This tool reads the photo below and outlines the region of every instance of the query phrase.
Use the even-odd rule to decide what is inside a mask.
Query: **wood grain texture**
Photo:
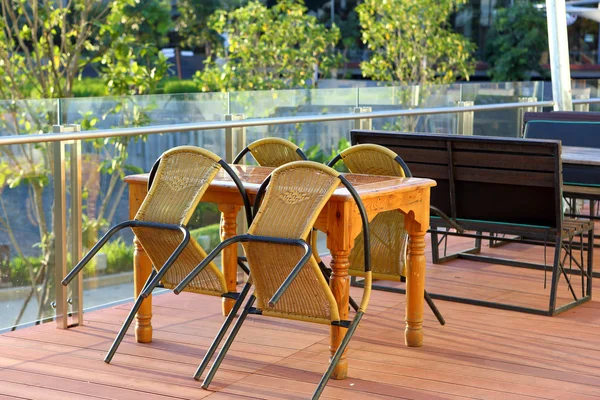
[[[235,292],[237,284],[237,273],[238,245],[229,246],[223,250],[221,260],[222,270],[226,280],[227,288],[229,292]],[[221,241],[237,235],[237,217],[240,207],[226,204],[221,204],[217,207],[222,214],[220,230]],[[228,315],[235,303],[234,299],[222,298],[223,310],[223,315]]]
[[[138,240],[134,236],[134,263],[133,267],[134,273],[134,296],[137,298],[141,292],[146,282],[152,271],[152,264]],[[150,343],[152,340],[152,326],[151,322],[152,316],[152,296],[148,296],[143,302],[135,318],[135,332],[136,340],[140,343]],[[147,193],[147,184],[139,184],[130,185],[129,190],[129,209],[130,219],[134,219]]]

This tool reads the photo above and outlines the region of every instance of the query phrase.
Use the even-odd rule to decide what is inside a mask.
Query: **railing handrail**
[[[193,123],[164,125],[128,128],[115,128],[78,132],[18,135],[0,136],[0,145],[28,144],[116,137],[129,137],[133,136],[179,132],[262,126],[318,122],[338,121],[375,118],[410,116],[418,116],[428,114],[445,114],[484,111],[490,111],[537,107],[549,107],[554,105],[554,101],[540,101],[536,102],[520,102],[458,107],[437,107],[431,108],[376,111],[360,113],[334,114],[247,119],[236,121],[206,121]],[[574,104],[600,102],[600,98],[590,99],[573,100]]]
[[[589,98],[587,99],[573,99],[572,102],[574,104],[593,104],[600,103],[600,98]]]

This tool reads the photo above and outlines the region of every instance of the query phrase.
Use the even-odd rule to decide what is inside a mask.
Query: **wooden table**
[[[600,149],[596,148],[582,147],[562,146],[562,154],[564,193],[566,197],[572,197],[583,198],[591,200],[600,200]]]
[[[562,160],[563,164],[584,165],[588,165],[593,166],[600,167],[600,149],[598,148],[585,147],[563,146],[562,149]]]
[[[405,343],[409,346],[421,346],[423,338],[422,330],[425,274],[424,237],[429,225],[430,187],[435,186],[435,181],[429,179],[388,177],[346,174],[347,179],[356,187],[371,220],[378,212],[399,209],[406,215],[405,223],[410,237],[408,252],[408,264],[406,284],[406,314]],[[360,215],[352,197],[344,187],[336,190],[318,218],[315,227],[327,234],[327,245],[332,255],[331,267],[333,271],[330,284],[338,305],[341,319],[348,319],[349,283],[348,268],[349,264],[348,257],[356,237],[362,230]],[[235,235],[237,230],[236,217],[243,204],[237,189],[229,177],[221,170],[203,197],[201,201],[216,203],[223,214],[220,238],[225,239]],[[234,165],[234,169],[239,176],[252,199],[264,179],[274,169],[265,167]],[[131,219],[135,216],[147,192],[148,174],[126,176],[125,180],[129,185],[129,206]],[[134,238],[134,289],[136,298],[152,270],[151,263],[138,242]],[[151,297],[147,297],[136,316],[135,336],[138,342],[149,343],[152,339],[151,319],[152,315]],[[229,246],[222,254],[222,268],[230,291],[236,291],[237,261],[237,246]],[[330,353],[334,354],[347,329],[333,325],[330,329]],[[347,362],[345,354],[340,361],[333,375],[334,379],[344,379],[347,375]],[[223,314],[228,314],[234,301],[223,298]]]

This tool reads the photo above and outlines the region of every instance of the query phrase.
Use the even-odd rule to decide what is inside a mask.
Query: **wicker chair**
[[[234,159],[233,164],[238,164],[247,153],[250,153],[260,166],[275,167],[279,167],[293,161],[308,160],[302,149],[290,141],[280,138],[264,138],[255,141],[242,150]]]
[[[192,238],[186,226],[201,198],[221,168],[229,174],[239,189],[244,201],[248,223],[251,224],[251,210],[249,201],[243,186],[234,171],[218,156],[204,149],[188,146],[174,148],[162,154],[153,167],[148,184],[149,191],[134,219],[119,224],[110,229],[63,280],[62,284],[66,286],[83,268],[115,233],[127,227],[131,228],[153,264],[154,268],[105,358],[105,362],[110,363],[119,345],[127,331],[144,299],[150,295],[159,282],[166,288],[172,289],[208,256],[204,249]],[[215,264],[210,261],[203,270],[187,287],[186,291],[197,293],[236,299],[236,303],[225,322],[227,326],[232,322],[252,284],[247,283],[240,293],[229,292],[223,274]]]
[[[262,185],[257,194],[257,203],[268,186],[265,197],[246,235],[239,235],[226,240],[210,253],[204,262],[187,276],[173,292],[178,293],[201,272],[222,249],[237,242],[243,242],[251,272],[251,278],[255,288],[204,381],[202,387],[208,387],[248,313],[344,327],[348,328],[346,335],[332,359],[312,398],[318,399],[365,312],[369,301],[371,279],[369,249],[368,219],[360,198],[348,181],[336,171],[323,165],[309,161],[299,161],[290,163],[276,169]],[[365,289],[361,303],[352,321],[340,320],[337,302],[313,255],[307,240],[321,210],[340,183],[346,186],[358,205],[363,222],[364,260]],[[199,369],[194,379],[199,379],[203,371]]]
[[[296,161],[307,160],[307,157],[300,147],[290,141],[280,138],[263,138],[252,143],[242,150],[234,159],[233,164],[238,164],[248,152],[251,154],[257,163],[261,166],[276,168],[291,162]],[[318,253],[317,240],[317,231],[313,229],[310,235],[310,241],[315,258],[320,268],[328,281],[331,275],[331,271],[324,263],[321,259]],[[353,299],[350,299],[351,304],[355,310],[358,306]],[[245,257],[239,257],[241,262],[245,262]]]
[[[371,253],[374,279],[405,282],[408,235],[404,225],[404,215],[398,211],[387,211],[376,215],[374,219],[369,223],[371,239]],[[341,160],[351,173],[406,177],[412,176],[408,167],[402,159],[392,151],[382,146],[371,144],[362,144],[353,146],[343,151],[327,164],[332,167]],[[359,235],[349,256],[350,267],[349,272],[355,283],[355,277],[364,276],[362,259],[364,250],[361,234]],[[441,325],[445,325],[445,321],[429,294],[425,290],[425,299]],[[393,289],[383,286],[373,285],[373,288],[404,293],[403,289]]]

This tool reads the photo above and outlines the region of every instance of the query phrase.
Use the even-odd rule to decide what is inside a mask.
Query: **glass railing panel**
[[[407,110],[411,109],[455,107],[460,99],[460,87],[455,85],[431,85],[426,87],[420,86],[378,87],[359,88],[359,102],[361,107],[368,107],[375,111]],[[447,131],[453,123],[453,119],[444,113],[427,117],[423,116],[415,117],[400,117],[378,118],[373,120],[373,129],[382,130],[396,130],[418,132],[429,132],[433,133],[440,130]]]
[[[52,150],[49,144],[0,146],[0,331],[16,325],[28,325],[40,319],[51,319],[55,314],[51,304],[54,300],[54,260],[52,214],[54,200],[51,157]],[[2,114],[0,121],[0,135],[5,136],[47,133],[57,121],[57,100],[25,100],[23,101],[1,101],[0,106]]]
[[[206,148],[224,157],[223,130],[184,132],[162,135],[148,135],[122,140],[114,138],[102,140],[100,147],[97,141],[83,141],[82,181],[83,199],[83,237],[84,253],[111,227],[118,223],[129,219],[129,190],[122,177],[132,174],[148,172],[156,160],[163,152],[176,146],[191,145]],[[95,258],[84,270],[84,305],[86,309],[131,299],[133,295],[133,236],[130,230],[124,230],[107,243]],[[200,203],[188,226],[197,240],[209,252],[219,241],[219,221],[220,215],[215,204]]]
[[[338,114],[351,112],[356,104],[356,90],[351,88],[344,88],[340,89],[305,89],[266,91],[243,92],[234,92],[230,93],[231,114],[243,114],[247,119],[254,118],[266,118],[300,116],[327,114]]]
[[[246,92],[231,93],[231,105],[233,113],[241,113],[247,118],[297,117],[327,114],[346,114],[354,112],[356,104],[356,90],[352,88],[340,89],[310,89]],[[264,137],[279,137],[291,140],[303,147],[313,159],[323,161],[331,156],[331,152],[339,147],[340,143],[349,138],[350,129],[354,126],[354,121],[337,121],[333,122],[288,124],[253,127],[246,128],[247,142],[249,143]]]
[[[106,129],[122,127],[194,123],[197,122],[222,120],[227,111],[227,93],[192,93],[183,94],[101,97],[61,99],[62,120],[64,124],[81,123],[83,130],[94,129]]]
[[[572,99],[575,100],[584,100],[592,98],[597,98],[600,96],[599,83],[598,79],[575,79],[571,81]],[[574,111],[592,111],[596,112],[600,111],[600,103],[585,103],[583,104],[574,104],[573,107]]]

